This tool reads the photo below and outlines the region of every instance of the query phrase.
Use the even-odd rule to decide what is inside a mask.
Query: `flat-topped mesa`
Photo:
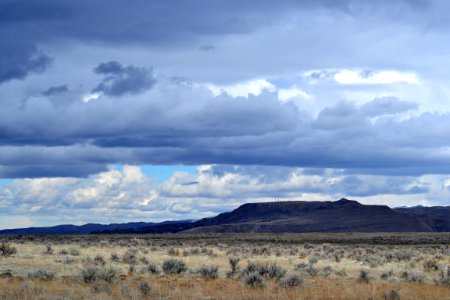
[[[350,200],[346,198],[342,198],[338,200],[333,203],[339,204],[348,205],[350,204],[355,205],[363,205],[357,201],[353,200]]]
[[[216,217],[200,220],[194,223],[191,232],[322,232],[409,232],[413,231],[422,232],[439,230],[444,231],[450,224],[437,227],[433,218],[418,218],[414,215],[392,209],[385,205],[365,205],[353,200],[343,198],[336,201],[290,201],[251,203],[244,204],[230,212],[220,214]]]

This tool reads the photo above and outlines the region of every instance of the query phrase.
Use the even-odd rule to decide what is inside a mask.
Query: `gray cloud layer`
[[[181,53],[176,50],[189,51],[191,46],[220,50],[223,61],[209,61],[211,56],[204,53],[193,61],[194,65],[204,62],[204,75],[229,80],[236,80],[241,72],[249,77],[259,70],[286,69],[288,60],[295,67],[299,62],[305,66],[311,61],[314,65],[308,67],[322,67],[326,64],[364,62],[364,58],[370,58],[373,64],[380,65],[397,61],[384,55],[387,49],[406,56],[415,56],[432,49],[427,44],[432,37],[420,34],[424,38],[416,48],[409,47],[409,32],[404,33],[405,25],[425,33],[436,28],[444,28],[448,21],[446,1],[425,1],[413,0],[387,1],[329,0],[311,1],[214,1],[206,4],[202,1],[149,1],[137,0],[130,3],[121,1],[62,1],[52,0],[42,3],[31,0],[14,1],[2,0],[0,4],[0,37],[2,41],[0,82],[12,79],[23,79],[27,74],[45,69],[49,61],[48,52],[63,45],[75,46],[79,44],[100,45],[111,47],[135,46],[172,52],[176,56],[167,58],[178,60]],[[382,24],[390,24],[399,34],[397,43],[383,43],[383,50],[372,42],[381,39],[380,32],[385,36],[386,27]],[[248,69],[224,70],[233,73],[234,77],[226,79],[221,74],[213,74],[207,70],[227,67],[230,61],[237,67],[240,63]],[[243,36],[242,41],[224,46],[221,39],[232,36]],[[271,61],[260,65],[261,57],[271,56]],[[311,59],[318,51],[321,55],[321,60]],[[434,39],[433,48],[438,49],[438,39]],[[264,28],[269,36],[258,35]],[[252,33],[256,35],[250,39],[244,38]],[[268,48],[267,38],[273,39]],[[289,40],[287,35],[295,37]],[[261,42],[267,44],[263,48]],[[355,31],[356,26],[361,30]]]
[[[0,174],[5,177],[40,176],[82,176],[97,172],[112,163],[155,164],[203,164],[214,163],[276,165],[314,167],[331,167],[363,170],[367,172],[396,173],[448,173],[445,163],[450,162],[449,143],[449,115],[425,113],[401,120],[396,116],[416,108],[414,104],[392,98],[379,98],[359,106],[349,102],[342,102],[324,109],[315,117],[301,110],[291,102],[280,102],[275,93],[265,93],[255,96],[233,98],[226,94],[216,97],[203,88],[164,82],[144,93],[118,99],[106,96],[86,103],[79,101],[66,106],[55,106],[46,98],[39,97],[28,100],[25,105],[17,106],[14,102],[0,111],[0,133],[2,145],[0,149]]]
[[[151,88],[155,83],[156,81],[148,71],[142,68],[131,66],[124,67],[119,63],[115,61],[112,61],[100,64],[93,69],[95,73],[105,76],[101,83],[94,88],[93,93],[101,93],[110,96],[121,96],[127,94],[137,94]]]
[[[53,0],[41,3],[25,1],[0,1],[0,39],[5,42],[0,48],[0,87],[2,95],[0,111],[0,177],[85,176],[98,172],[115,163],[150,164],[245,164],[345,168],[349,172],[403,174],[448,173],[446,166],[449,161],[449,112],[436,113],[422,106],[428,102],[442,104],[432,92],[419,100],[415,88],[397,79],[395,87],[380,88],[381,82],[367,83],[380,68],[416,72],[434,84],[448,71],[440,64],[448,55],[446,43],[448,18],[444,1],[307,1],[217,1],[206,4],[202,1],[95,1],[64,2]],[[225,94],[215,97],[202,84],[208,81],[219,84],[268,77],[279,86],[300,82],[311,91],[313,101],[280,101],[275,93],[235,98]],[[361,68],[362,87],[344,88],[333,79],[340,68]],[[303,78],[303,72],[318,69],[307,79]],[[367,98],[358,102],[348,94]],[[309,84],[308,79],[322,82]]]

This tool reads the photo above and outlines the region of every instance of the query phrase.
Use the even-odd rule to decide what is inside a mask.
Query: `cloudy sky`
[[[0,228],[51,225],[65,223],[151,221],[200,218],[235,208],[245,202],[284,200],[333,200],[346,197],[366,203],[386,204],[390,206],[433,205],[450,205],[450,18],[448,1],[403,0],[391,1],[339,0],[270,1],[252,0],[177,1],[0,0],[0,224]]]

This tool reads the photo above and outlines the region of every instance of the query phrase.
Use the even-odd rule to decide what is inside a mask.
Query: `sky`
[[[308,0],[298,1],[230,0],[118,1],[0,0],[0,205],[0,228],[71,224],[197,219],[233,209],[246,202],[285,200],[336,200],[344,196],[368,204],[382,204],[391,206],[450,205],[450,18],[448,1],[430,0],[365,1],[361,0]]]

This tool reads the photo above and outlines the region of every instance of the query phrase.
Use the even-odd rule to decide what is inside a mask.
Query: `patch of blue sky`
[[[8,179],[0,178],[0,191],[2,190],[8,185],[12,183],[14,179]]]
[[[295,85],[298,86],[302,85],[303,82],[302,81],[300,76],[288,76],[290,77],[283,76],[285,77],[280,77],[272,78],[269,80],[268,81],[275,86],[276,86],[277,89],[286,89],[290,88]]]
[[[140,165],[141,171],[151,178],[155,180],[158,184],[163,182],[167,180],[176,172],[186,172],[190,174],[195,174],[197,171],[197,166],[193,165]],[[123,167],[123,165],[115,165],[120,171]]]

